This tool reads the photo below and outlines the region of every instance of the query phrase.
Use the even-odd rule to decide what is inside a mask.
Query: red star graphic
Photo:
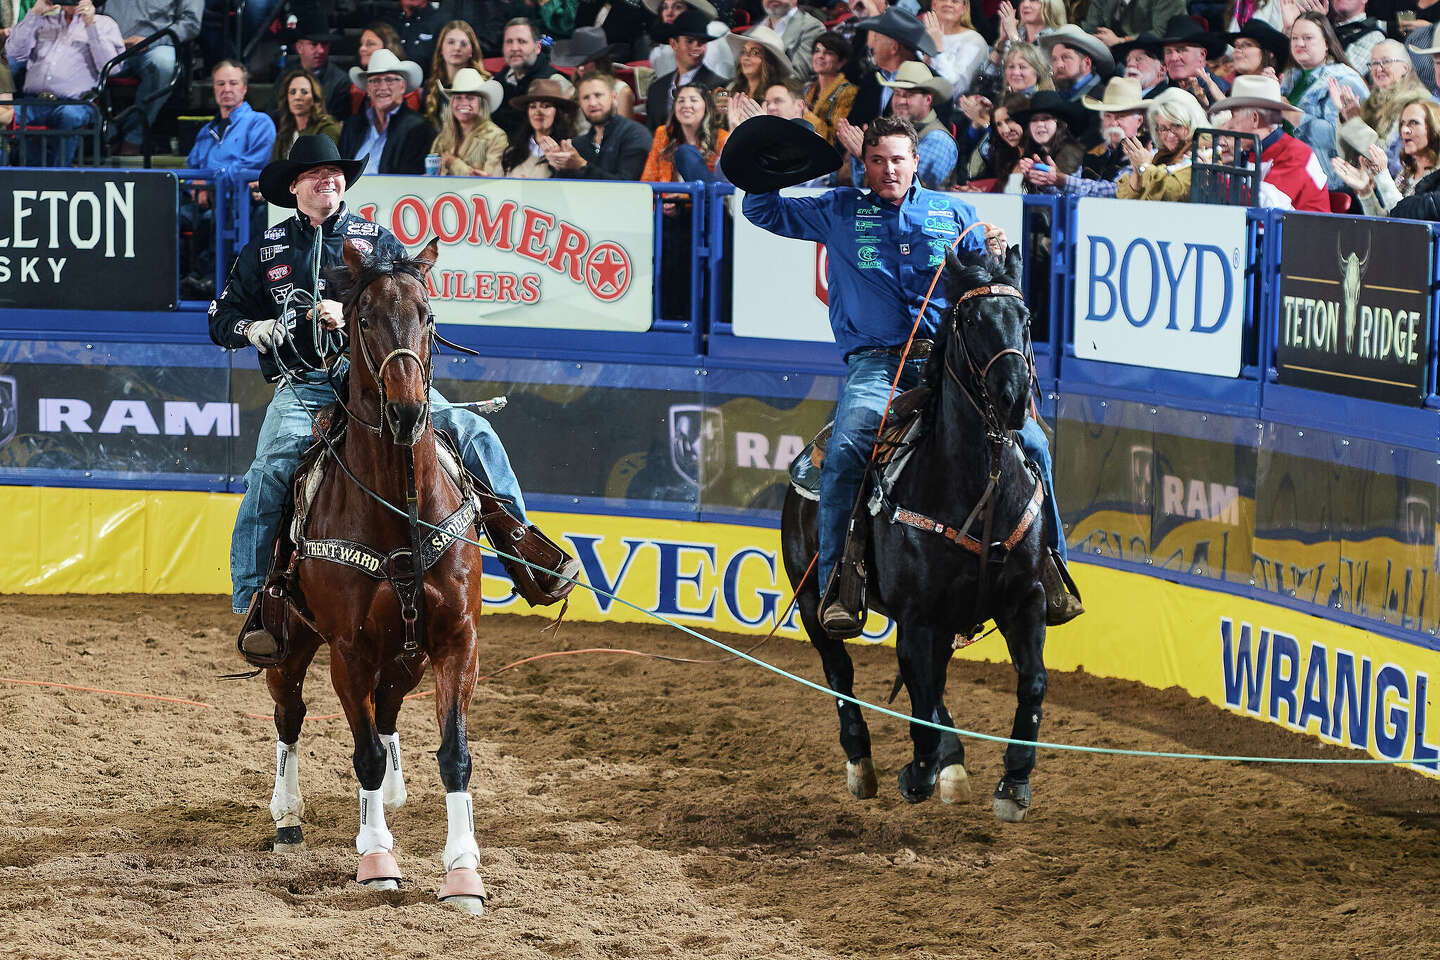
[[[622,253],[611,244],[605,244],[595,250],[591,256],[587,265],[587,284],[594,295],[603,300],[612,300],[621,295],[628,284],[628,275],[629,265]]]

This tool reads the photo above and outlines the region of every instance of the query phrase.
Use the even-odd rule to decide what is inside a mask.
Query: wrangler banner
[[[654,216],[652,190],[645,184],[572,181],[417,177],[366,177],[347,195],[352,210],[387,227],[411,252],[434,236],[441,241],[439,260],[429,279],[431,303],[439,322],[633,332],[649,330],[652,320]]]
[[[1283,219],[1281,239],[1281,302],[1276,364],[1279,383],[1417,407],[1425,397],[1429,340],[1430,227],[1422,224],[1287,213]]]

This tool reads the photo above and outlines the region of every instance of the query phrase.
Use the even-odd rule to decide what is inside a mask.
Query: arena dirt
[[[445,822],[432,700],[410,703],[400,717],[410,802],[389,817],[406,880],[396,894],[376,894],[353,884],[356,787],[344,721],[309,720],[300,744],[308,853],[267,853],[273,741],[269,701],[261,681],[217,683],[216,674],[236,669],[226,602],[214,597],[0,598],[4,675],[194,699],[210,708],[0,683],[0,709],[9,731],[0,758],[0,955],[29,958],[630,957],[737,958],[906,957],[1109,958],[1152,957],[1419,958],[1440,956],[1440,784],[1392,769],[1263,767],[1043,753],[1033,781],[1036,804],[1027,823],[1007,826],[991,817],[989,794],[1000,774],[1000,748],[972,743],[968,760],[977,795],[967,806],[906,805],[893,782],[910,749],[899,722],[872,719],[880,797],[861,803],[846,794],[832,702],[746,664],[693,667],[605,654],[551,658],[481,683],[470,717],[476,823],[491,900],[482,920],[436,905]],[[1306,738],[1227,715],[1176,690],[1162,692],[1082,674],[1052,674],[1044,733],[1055,740],[1161,750],[1348,756]],[[558,647],[619,646],[704,658],[710,651],[665,629],[569,624],[552,640],[533,618],[486,617],[480,659],[487,669]],[[1007,665],[953,664],[948,701],[960,724],[1002,733],[1014,709],[1013,675]],[[894,675],[893,650],[856,648],[859,694],[883,699]],[[804,644],[772,640],[764,654],[784,667],[818,679],[818,660]],[[321,653],[308,689],[312,718],[338,709]]]

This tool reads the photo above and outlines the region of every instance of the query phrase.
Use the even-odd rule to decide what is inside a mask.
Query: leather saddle
[[[873,467],[882,470],[892,465],[898,455],[909,446],[931,394],[931,387],[920,386],[897,395],[892,403],[878,441]],[[833,432],[834,422],[830,421],[824,427],[795,459],[790,466],[790,481],[796,491],[808,499],[818,500],[820,474],[828,442]]]

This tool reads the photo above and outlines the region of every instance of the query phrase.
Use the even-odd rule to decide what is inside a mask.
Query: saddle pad
[[[930,395],[930,388],[921,386],[897,395],[891,406],[876,454],[875,463],[886,468],[886,474],[897,474],[908,456],[902,455],[897,463],[895,459],[897,451],[908,448],[904,445],[917,434],[921,425],[922,411]],[[820,478],[826,447],[833,431],[834,421],[826,424],[789,466],[790,482],[796,492],[807,499],[818,501]]]

